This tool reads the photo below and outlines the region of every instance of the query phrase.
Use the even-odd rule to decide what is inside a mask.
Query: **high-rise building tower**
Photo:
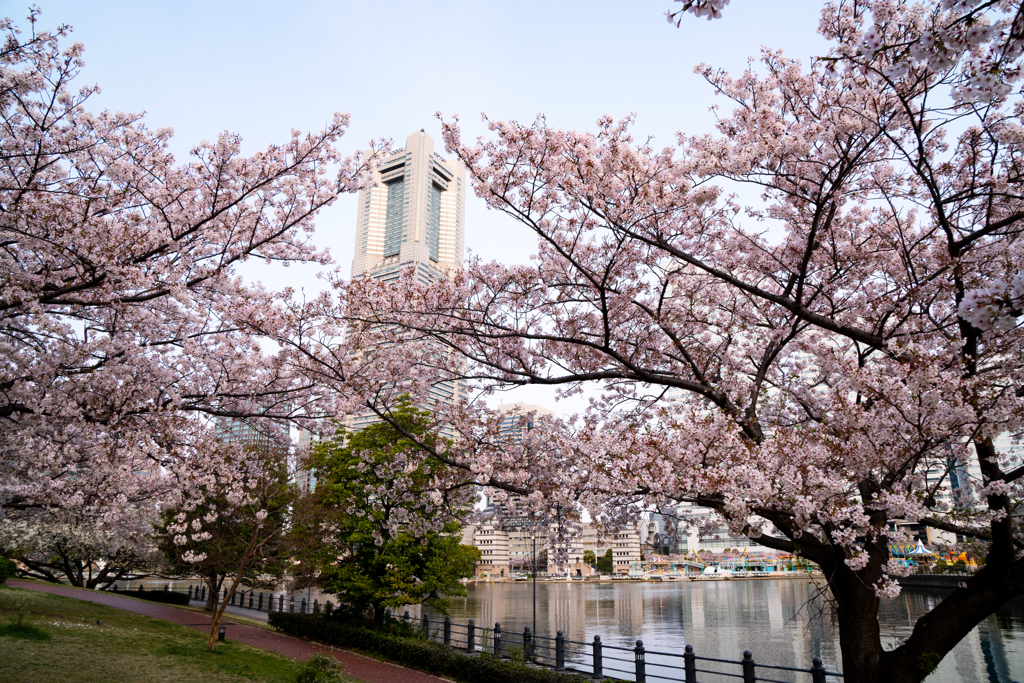
[[[352,278],[368,276],[388,280],[397,279],[402,269],[415,265],[418,277],[427,280],[461,268],[464,248],[465,200],[465,168],[458,160],[446,160],[435,152],[433,139],[422,130],[409,135],[404,149],[396,151],[382,161],[373,175],[374,186],[360,191],[355,251],[352,267]]]
[[[405,147],[384,158],[373,174],[373,186],[359,192],[355,252],[352,267],[352,278],[369,277],[387,281],[397,280],[403,271],[412,268],[419,281],[425,283],[461,269],[465,243],[464,235],[466,170],[459,160],[446,160],[434,151],[434,140],[422,130],[408,136]],[[459,381],[445,381],[431,388],[431,400],[443,403],[455,401],[461,390]],[[348,427],[358,430],[379,420],[370,412],[348,416]]]

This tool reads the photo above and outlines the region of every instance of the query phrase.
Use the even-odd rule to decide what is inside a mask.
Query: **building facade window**
[[[429,258],[435,262],[439,261],[440,227],[441,203],[441,195],[442,189],[437,185],[432,182],[428,192],[428,198],[426,228],[426,243],[429,249]]]
[[[383,257],[399,255],[403,234],[404,182],[404,177],[387,185],[387,197]]]

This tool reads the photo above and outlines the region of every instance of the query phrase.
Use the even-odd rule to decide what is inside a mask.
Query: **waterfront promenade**
[[[842,670],[837,635],[820,594],[822,580],[799,579],[657,582],[623,581],[577,582],[537,582],[537,633],[549,636],[561,629],[567,639],[589,643],[596,634],[607,644],[629,648],[638,638],[651,651],[680,652],[689,644],[701,655],[729,660],[740,659],[744,650],[751,650],[757,661],[785,666],[807,666],[814,655]],[[1000,683],[1024,679],[1024,600],[1013,601],[976,627],[943,661],[928,683]],[[453,621],[464,623],[472,618],[481,629],[500,622],[503,632],[520,634],[525,626],[533,627],[532,587],[529,581],[468,585],[468,597],[454,599],[450,612]],[[883,601],[880,619],[884,635],[891,643],[909,633],[915,621],[937,604],[938,595],[907,588],[897,600]]]
[[[322,645],[274,632],[268,629],[233,621],[225,615],[226,635],[228,639],[304,661],[314,654],[326,654],[338,661],[344,674],[367,683],[450,683],[441,678],[408,668],[380,661],[349,651]],[[212,617],[206,612],[186,610],[168,605],[102,592],[57,585],[11,579],[6,582],[9,586],[48,593],[96,603],[182,625],[208,633]],[[238,610],[243,613],[256,610]]]

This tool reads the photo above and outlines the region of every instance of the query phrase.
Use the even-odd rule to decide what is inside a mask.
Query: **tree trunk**
[[[207,651],[213,653],[217,638],[219,626],[226,607],[229,603],[234,594],[239,583],[239,577],[236,577],[224,598],[220,603],[218,608],[214,612],[213,618],[211,624],[211,630],[208,642]]]
[[[208,576],[204,576],[204,581],[209,589],[209,592],[204,610],[208,612],[215,612],[218,602],[218,594],[224,579],[215,573]]]
[[[844,564],[835,568],[827,580],[836,604],[842,659],[842,668],[846,683],[882,683],[893,679],[882,677],[880,668],[882,652],[878,616],[879,600],[872,585]]]
[[[211,625],[211,630],[207,648],[208,653],[214,651],[219,624],[225,609],[240,583],[257,546],[261,525],[257,525],[252,537],[240,561],[235,575],[232,580],[231,584],[219,607],[214,613]],[[226,574],[220,581],[227,579]]]

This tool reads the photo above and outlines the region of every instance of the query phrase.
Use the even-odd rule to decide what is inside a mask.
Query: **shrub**
[[[16,563],[12,560],[8,558],[0,556],[0,585],[4,584],[6,580],[15,576],[16,572]]]
[[[299,668],[296,678],[296,683],[343,683],[339,665],[333,658],[320,654],[313,656]]]
[[[0,625],[0,636],[11,637],[16,639],[31,640],[50,640],[50,635],[41,629],[30,624],[18,623],[13,622],[5,625]]]
[[[11,619],[9,624],[0,626],[0,636],[6,636],[18,639],[35,640],[50,640],[50,634],[30,624],[25,621],[28,611],[26,604],[26,597],[22,597],[15,606],[15,616]]]
[[[124,595],[162,603],[178,605],[189,605],[189,598],[187,594],[172,591],[162,590],[125,590],[123,591],[114,591],[120,595]]]
[[[579,683],[579,676],[558,673],[550,670],[530,667],[482,653],[477,656],[467,656],[445,646],[415,638],[398,636],[371,630],[358,624],[340,622],[310,615],[275,612],[268,615],[269,624],[278,631],[335,646],[360,649],[421,670],[450,677],[463,683]]]

